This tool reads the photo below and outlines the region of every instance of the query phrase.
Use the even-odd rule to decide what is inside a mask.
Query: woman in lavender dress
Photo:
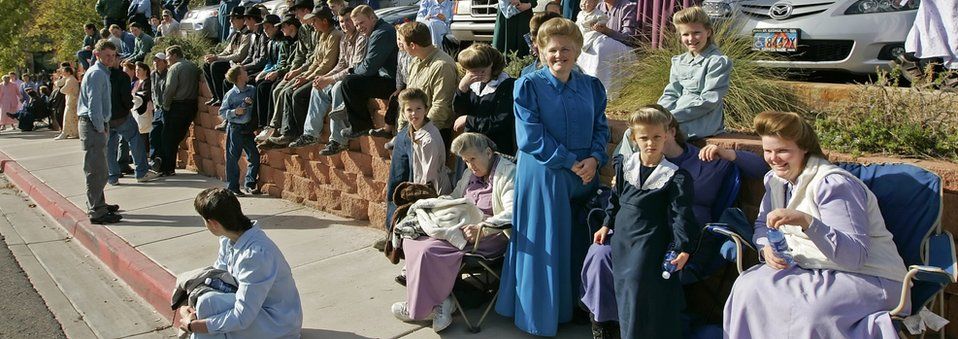
[[[432,320],[434,331],[439,332],[451,324],[454,306],[450,296],[457,277],[464,252],[471,251],[484,255],[497,255],[504,251],[508,242],[506,234],[486,229],[480,230],[479,225],[466,225],[461,228],[469,243],[462,250],[444,240],[424,237],[415,240],[407,239],[403,241],[403,250],[405,254],[407,299],[392,305],[392,312],[399,319],[405,321]],[[512,224],[515,169],[515,161],[494,151],[495,145],[490,139],[482,134],[467,132],[453,140],[450,150],[465,162],[470,172],[463,175],[452,194],[453,198],[465,198],[476,205],[486,215],[483,223],[493,225]]]
[[[902,281],[906,272],[904,264],[896,249],[891,233],[887,231],[875,197],[859,179],[825,160],[816,136],[810,125],[796,113],[764,112],[755,117],[754,128],[762,138],[765,159],[772,169],[765,177],[765,193],[755,225],[754,241],[764,262],[744,272],[736,281],[724,310],[724,331],[727,338],[897,338],[897,333],[888,314],[899,302]],[[777,229],[783,232],[795,264],[790,265],[768,245],[767,231]]]

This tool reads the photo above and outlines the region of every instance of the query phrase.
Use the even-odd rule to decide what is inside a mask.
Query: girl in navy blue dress
[[[671,249],[679,254],[671,263],[681,270],[694,249],[693,240],[697,239],[699,227],[692,209],[693,191],[691,174],[665,159],[663,152],[666,140],[674,137],[674,130],[668,127],[671,119],[668,113],[646,106],[630,116],[630,127],[640,150],[628,158],[616,157],[616,161],[621,161],[622,169],[618,194],[613,196],[604,226],[594,234],[595,243],[604,243],[611,229],[615,228],[615,237],[611,237],[614,285],[622,338],[681,338],[679,314],[684,307],[683,289],[678,278],[666,279],[662,276],[664,255]]]

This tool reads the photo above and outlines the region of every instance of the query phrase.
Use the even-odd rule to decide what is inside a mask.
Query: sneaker
[[[162,169],[162,164],[163,160],[159,157],[155,157],[152,162],[150,166],[150,170],[156,172],[162,172],[161,167]]]
[[[205,101],[205,105],[209,106],[214,104],[217,100],[214,98],[212,98],[206,102]]]
[[[240,190],[230,190],[235,196],[240,197],[244,197],[247,195],[244,193]]]
[[[318,142],[317,138],[311,135],[304,134],[288,145],[291,147],[295,148],[299,147],[303,147],[315,144]]]
[[[254,141],[258,143],[266,141],[272,134],[272,133],[274,129],[270,127],[265,127],[254,139]]]
[[[67,139],[67,136],[63,134],[60,134],[53,139],[55,140],[62,140]]]
[[[214,127],[215,130],[221,131],[225,131],[227,127],[228,122],[227,120],[223,120],[222,122]]]
[[[373,137],[390,138],[394,137],[393,136],[393,133],[384,128],[380,128],[378,129],[374,129],[369,131],[368,134],[369,135]]]
[[[160,177],[160,174],[156,172],[152,171],[148,171],[143,177],[137,178],[137,182],[141,183],[153,181]]]
[[[444,301],[434,308],[434,313],[432,326],[434,331],[438,333],[451,325],[452,321],[452,314],[456,308],[451,296],[443,300]]]
[[[404,275],[397,275],[394,279],[397,283],[403,286],[406,286],[407,284],[407,277]]]
[[[124,174],[134,174],[135,172],[135,171],[131,166],[127,165],[125,167],[121,169],[121,173]]]
[[[403,301],[401,302],[396,302],[391,306],[391,310],[394,316],[398,319],[405,322],[414,321],[410,316],[408,311],[407,302]]]
[[[262,149],[286,148],[292,141],[292,137],[284,136],[278,137],[271,137],[262,143],[257,146]]]
[[[344,151],[348,150],[348,146],[342,145],[335,141],[330,141],[323,150],[320,151],[320,155],[329,156],[337,154]]]
[[[112,186],[118,186],[119,184],[119,183],[118,179],[108,179],[108,181],[107,183]]]
[[[262,194],[262,192],[259,188],[253,187],[244,187],[240,189],[246,194],[249,195],[258,195]]]
[[[90,222],[94,224],[106,224],[119,222],[122,218],[122,216],[118,214],[112,213],[107,213],[99,217],[90,218]]]

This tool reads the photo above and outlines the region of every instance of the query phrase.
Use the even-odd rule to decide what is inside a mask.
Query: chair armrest
[[[724,223],[709,223],[704,227],[704,231],[726,236],[734,242],[736,249],[736,256],[735,260],[737,269],[739,273],[743,273],[743,248],[748,248],[755,250],[748,242],[737,233],[735,232]]]
[[[501,232],[512,229],[513,225],[510,223],[500,225],[496,225],[486,222],[482,222],[477,225],[480,227],[479,234],[470,253],[476,253],[480,242],[486,229],[491,229],[496,231]],[[510,236],[506,233],[507,238]]]
[[[953,282],[953,276],[943,269],[935,266],[919,265],[911,265],[903,280],[901,294],[899,304],[888,313],[892,316],[901,316],[911,296],[912,281],[926,281],[941,284],[942,288],[948,284]]]

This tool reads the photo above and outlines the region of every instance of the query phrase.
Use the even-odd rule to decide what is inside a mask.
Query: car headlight
[[[884,13],[910,10],[914,10],[918,8],[920,0],[912,1],[904,5],[900,5],[901,0],[859,0],[847,9],[845,13],[847,15],[861,14]]]
[[[724,1],[706,1],[701,4],[703,9],[710,17],[717,18],[721,18],[728,17],[732,11],[731,7],[729,3]]]

